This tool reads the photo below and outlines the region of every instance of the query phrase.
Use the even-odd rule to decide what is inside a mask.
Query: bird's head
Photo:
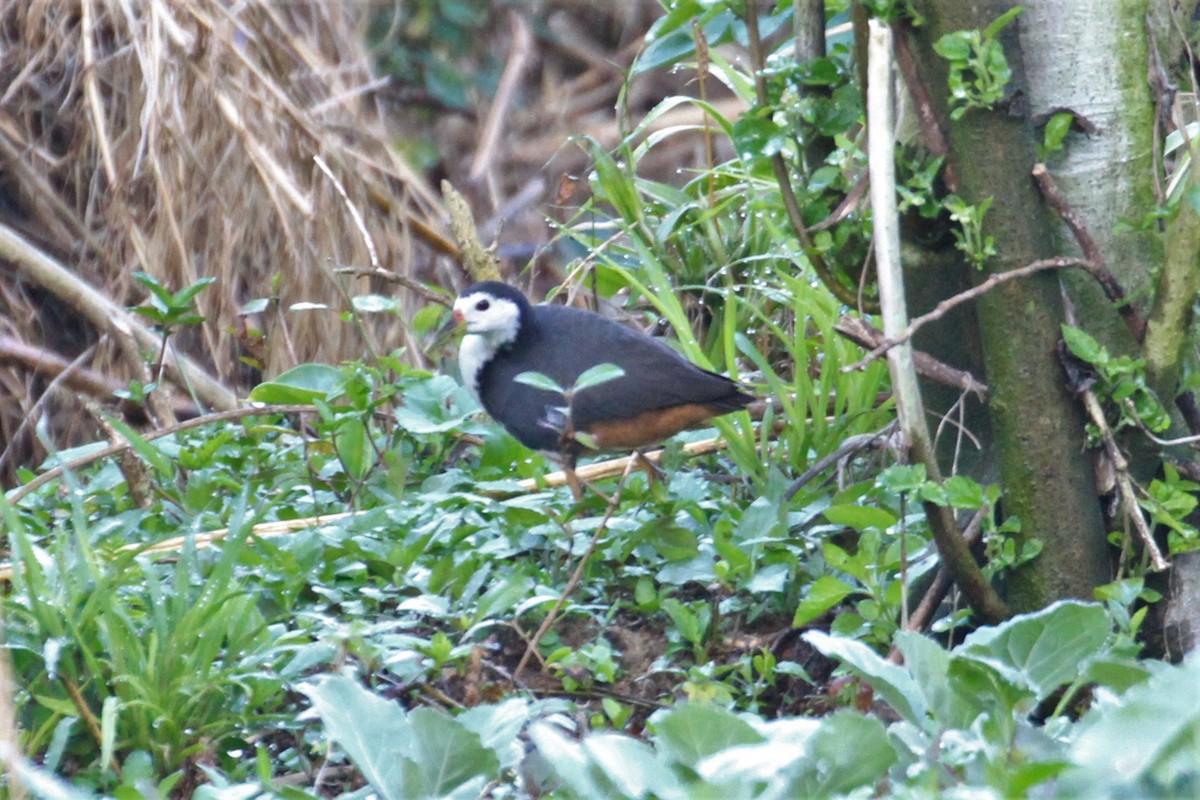
[[[483,336],[494,347],[500,347],[515,340],[520,329],[523,309],[528,307],[528,302],[518,290],[498,282],[483,282],[470,287],[460,294],[453,305],[453,314],[456,322],[465,325],[467,334]]]

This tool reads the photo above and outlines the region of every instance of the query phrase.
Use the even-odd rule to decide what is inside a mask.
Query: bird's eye
[[[486,311],[490,306],[489,300],[484,299],[477,301],[476,308],[479,311]]]

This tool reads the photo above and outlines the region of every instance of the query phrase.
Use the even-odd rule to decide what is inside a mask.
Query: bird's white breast
[[[483,367],[495,355],[495,349],[484,335],[467,333],[461,341],[459,352],[459,367],[462,380],[465,386],[470,390],[477,400],[481,400],[479,393],[479,374]]]

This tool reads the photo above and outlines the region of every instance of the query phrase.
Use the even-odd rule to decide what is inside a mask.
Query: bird
[[[584,450],[639,451],[713,417],[742,409],[756,399],[735,381],[694,364],[662,341],[591,311],[558,305],[533,305],[520,290],[500,281],[483,281],[461,291],[453,305],[454,320],[467,328],[459,350],[460,377],[488,414],[526,447],[560,457],[571,470]],[[616,365],[620,376],[571,392],[581,374],[601,364]],[[569,394],[530,384],[517,376],[530,372],[543,374]]]

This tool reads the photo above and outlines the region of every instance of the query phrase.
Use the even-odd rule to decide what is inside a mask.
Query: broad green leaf
[[[683,526],[670,523],[665,524],[660,523],[647,526],[647,534],[644,541],[655,549],[665,558],[671,561],[676,561],[695,557],[699,552],[697,538],[695,532]]]
[[[895,524],[898,520],[895,514],[885,509],[871,506],[847,505],[832,505],[823,512],[825,517],[832,523],[846,526],[858,531],[874,528],[883,531]]]
[[[447,375],[437,375],[408,388],[405,392],[403,402],[393,413],[398,425],[410,433],[418,435],[434,434],[458,429],[477,408],[477,403],[467,390]]]
[[[482,745],[492,750],[503,768],[514,768],[525,753],[518,736],[530,720],[530,706],[526,698],[513,696],[495,705],[481,705],[467,710],[456,718],[458,723],[478,736]]]
[[[873,785],[885,775],[897,758],[884,727],[880,720],[849,711],[840,711],[823,720],[821,726],[808,742],[808,751],[802,762],[808,767],[792,784],[792,797],[830,797]]]
[[[270,306],[271,298],[265,297],[261,298],[257,298],[247,301],[239,310],[238,315],[248,315],[260,313],[264,311]]]
[[[771,119],[763,116],[745,115],[734,124],[734,146],[739,157],[746,160],[774,156],[783,150],[788,141],[788,133]]]
[[[793,619],[793,627],[798,627],[806,624],[839,603],[846,597],[855,591],[853,587],[835,577],[827,575],[817,579],[809,586],[804,598],[797,607]]]
[[[856,640],[832,636],[816,630],[805,633],[804,638],[823,654],[839,660],[853,672],[864,680],[898,713],[909,722],[921,728],[926,726],[927,702],[916,681],[906,670],[885,660],[864,644]]]
[[[529,738],[536,748],[535,757],[527,760],[523,771],[539,773],[547,787],[560,782],[578,798],[607,798],[616,796],[615,788],[607,777],[591,763],[581,744],[567,736],[556,726],[546,722],[537,722],[529,728]]]
[[[620,797],[635,798],[681,796],[684,787],[671,769],[666,769],[647,745],[631,737],[612,733],[598,733],[587,736],[583,741],[583,748],[592,763],[612,781]]]
[[[528,371],[518,374],[513,380],[516,382],[546,391],[564,394],[564,389],[552,379],[544,374],[532,371]]]
[[[249,399],[254,402],[277,404],[299,404],[310,403],[317,399],[326,397],[341,381],[341,374],[337,368],[327,365],[313,363],[300,365],[281,374],[271,381],[261,383],[250,392]]]
[[[1179,796],[1168,787],[1195,786],[1200,774],[1200,707],[1197,701],[1197,689],[1200,685],[1200,658],[1192,657],[1180,665],[1162,665],[1146,682],[1131,689],[1120,698],[1118,707],[1106,704],[1092,710],[1080,723],[1083,729],[1070,748],[1070,759],[1076,766],[1063,776],[1063,784],[1076,792],[1064,796],[1096,796],[1097,787],[1104,787],[1104,797]]]
[[[1081,330],[1067,325],[1062,325],[1062,332],[1064,341],[1073,354],[1084,361],[1094,364],[1102,363],[1108,359],[1107,351],[1093,337]]]
[[[672,760],[689,767],[694,767],[702,759],[732,746],[762,742],[765,738],[750,725],[726,709],[715,705],[684,704],[654,715],[650,719],[660,753]]]
[[[617,365],[610,363],[603,363],[594,366],[583,372],[575,381],[573,388],[576,392],[597,386],[625,376],[625,371]]]
[[[931,732],[946,728],[968,728],[982,710],[981,706],[990,705],[991,698],[979,696],[971,692],[967,692],[962,684],[948,679],[954,657],[940,645],[928,636],[907,632],[901,632],[896,635],[896,644],[903,655],[906,668],[920,688],[933,719],[925,728]]]
[[[1112,623],[1102,606],[1074,601],[1060,601],[1040,611],[1015,617],[995,626],[982,628],[972,633],[952,652],[988,664],[1017,685],[1031,689],[1041,701],[1062,685],[1071,683],[1079,677],[1081,668],[1089,658],[1102,654],[1111,634]]]
[[[347,754],[374,789],[385,800],[401,800],[404,796],[400,788],[405,784],[407,761],[400,757],[403,753],[402,743],[410,734],[411,728],[407,716],[401,707],[370,692],[348,677],[335,675],[314,684],[301,684],[298,688],[312,700],[314,710],[321,719],[329,735]]]
[[[952,32],[944,35],[935,42],[933,46],[935,52],[942,57],[951,61],[965,62],[971,56],[971,44],[960,32]]]
[[[334,442],[337,454],[349,476],[356,481],[361,481],[375,464],[375,452],[370,442],[369,430],[362,420],[354,418],[345,420],[340,424],[334,436]]]
[[[985,500],[983,487],[977,481],[965,476],[953,476],[946,479],[942,485],[948,505],[956,509],[977,509],[983,506]]]
[[[480,736],[443,712],[427,707],[419,707],[407,715],[410,725],[407,737],[402,740],[401,747],[424,779],[425,796],[433,798],[452,797],[478,797],[483,785],[499,773],[499,761],[495,753],[481,743]]]

